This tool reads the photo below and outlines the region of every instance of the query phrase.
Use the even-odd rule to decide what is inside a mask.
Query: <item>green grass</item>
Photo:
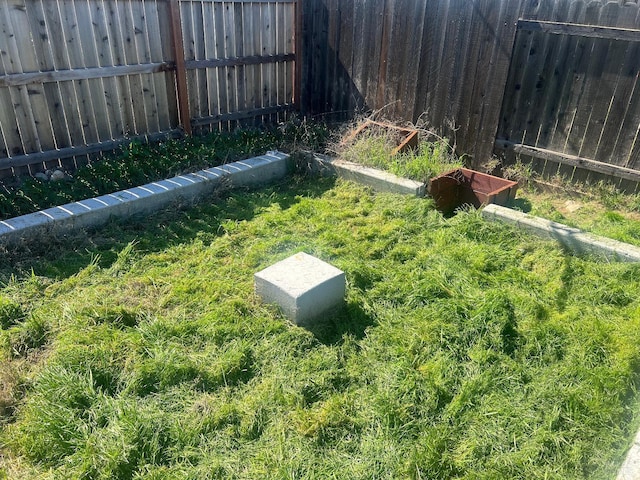
[[[524,210],[532,214],[603,236],[638,246],[640,246],[640,210],[635,209],[632,204],[633,196],[627,196],[625,202],[609,203],[605,199],[586,196],[577,198],[566,195],[539,193],[532,189],[524,188],[519,193],[515,208],[525,206]]]
[[[568,256],[558,246],[481,219],[473,210],[445,220],[427,200],[377,193],[345,182],[314,179],[243,193],[186,210],[175,210],[125,225],[114,224],[90,236],[25,247],[0,264],[3,300],[13,320],[3,323],[0,375],[6,390],[1,439],[4,475],[8,478],[186,478],[327,478],[534,479],[613,478],[638,425],[637,393],[640,358],[640,266]],[[346,308],[310,331],[290,325],[272,306],[262,305],[253,294],[252,273],[303,249],[346,271],[348,288]]]
[[[610,183],[600,182],[593,184],[570,182],[560,177],[543,179],[528,165],[519,162],[504,169],[503,174],[508,178],[518,181],[521,185],[515,207],[532,214],[603,236],[635,245],[640,246],[640,194],[624,194]],[[552,193],[545,192],[544,187],[539,186],[537,182],[552,188]]]
[[[341,159],[359,164],[389,171],[396,175],[426,183],[431,178],[463,165],[463,161],[454,155],[451,147],[446,140],[428,141],[423,139],[415,151],[409,151],[396,155],[392,154],[397,145],[389,133],[379,128],[370,128],[359,135],[351,141],[338,143],[334,150]]]
[[[43,182],[29,176],[13,186],[0,185],[0,220],[22,215],[62,204],[106,194],[187,172],[215,166],[262,154],[271,149],[295,150],[302,147],[312,149],[322,148],[328,136],[328,128],[321,124],[311,124],[303,120],[293,119],[278,128],[243,128],[228,132],[216,132],[203,136],[195,136],[177,140],[169,140],[153,144],[132,143],[102,159],[81,167],[66,181],[56,182]]]

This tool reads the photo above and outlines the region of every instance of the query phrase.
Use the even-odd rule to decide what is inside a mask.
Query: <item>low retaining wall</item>
[[[314,154],[313,161],[312,170],[327,175],[335,175],[345,179],[372,187],[374,190],[402,194],[406,194],[421,197],[425,195],[425,184],[410,179],[399,177],[388,172],[319,154]]]
[[[124,218],[137,214],[150,213],[178,201],[190,202],[207,195],[222,187],[230,188],[263,184],[285,177],[291,170],[289,155],[276,151],[257,157],[191,173],[93,198],[51,208],[0,222],[0,243],[9,244],[54,231],[58,233],[74,229],[96,227],[106,223],[112,218]]]
[[[578,229],[497,205],[492,204],[486,206],[482,211],[482,216],[486,219],[492,221],[499,221],[517,226],[538,235],[555,239],[568,248],[579,253],[590,253],[603,255],[610,259],[631,262],[640,262],[640,248],[618,241],[584,232]]]

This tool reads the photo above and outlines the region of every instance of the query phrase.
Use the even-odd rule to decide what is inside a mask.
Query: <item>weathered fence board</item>
[[[123,144],[130,137],[154,139],[174,135],[180,124],[188,134],[192,122],[203,133],[221,124],[228,129],[247,119],[278,120],[293,108],[294,82],[301,80],[292,76],[300,52],[294,48],[296,0],[0,0],[0,177],[13,173],[31,173],[58,163],[59,158],[71,157],[84,162],[92,154]]]
[[[630,161],[637,142],[639,92],[636,87],[640,73],[640,30],[626,28],[639,20],[637,4],[634,13],[616,3],[601,4],[592,2],[582,10],[574,9],[571,16],[581,24],[524,20],[518,21],[518,32],[498,130],[496,147],[507,149],[534,159],[537,166],[550,174],[558,173],[573,179],[588,180],[594,172],[636,182],[640,179],[640,174],[633,174],[634,162]],[[602,25],[621,25],[625,28],[586,25],[584,23]]]
[[[312,114],[343,113],[345,119],[360,111],[373,111],[382,116],[414,122],[422,122],[441,131],[456,142],[459,153],[470,154],[478,165],[492,156],[496,138],[533,149],[518,149],[521,154],[547,150],[558,153],[538,159],[539,166],[558,170],[558,158],[581,159],[560,172],[577,176],[578,170],[602,163],[630,169],[640,166],[640,87],[638,83],[640,20],[638,2],[597,0],[440,0],[432,2],[413,0],[307,0],[305,4],[304,109]],[[598,168],[614,174],[624,170]]]

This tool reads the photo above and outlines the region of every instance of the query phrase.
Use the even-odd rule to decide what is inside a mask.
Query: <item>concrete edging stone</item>
[[[101,196],[47,209],[0,222],[0,244],[11,244],[26,239],[53,232],[57,233],[76,229],[96,227],[106,223],[112,218],[125,218],[136,214],[151,213],[179,200],[184,201],[193,201],[211,193],[222,186],[231,188],[263,184],[285,177],[291,170],[288,154],[271,150],[264,155],[163,180]]]
[[[369,186],[378,191],[394,193],[424,197],[426,189],[425,184],[411,179],[403,178],[382,170],[364,166],[337,158],[333,158],[325,155],[314,154],[311,166],[312,170],[326,175],[335,175],[351,181]]]
[[[578,253],[587,253],[603,255],[608,259],[629,262],[640,262],[640,248],[629,244],[588,233],[572,227],[494,204],[489,204],[482,211],[482,216],[488,221],[499,221],[513,225],[539,235],[557,240],[566,247]]]

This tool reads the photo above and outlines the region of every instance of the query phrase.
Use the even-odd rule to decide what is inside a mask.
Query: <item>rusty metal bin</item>
[[[515,198],[518,183],[498,177],[465,168],[459,168],[433,178],[429,181],[429,192],[436,204],[436,208],[446,214],[450,214],[456,209],[464,205],[471,205],[477,208],[481,206],[493,203],[501,205],[505,205]]]

